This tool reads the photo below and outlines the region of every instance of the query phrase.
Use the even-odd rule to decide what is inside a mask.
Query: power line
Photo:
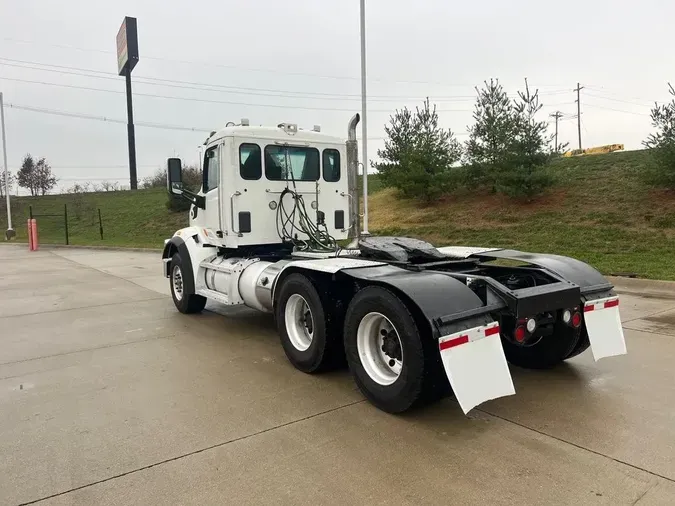
[[[585,105],[589,107],[606,110],[623,113],[649,117],[651,115],[647,113],[640,113],[632,111],[629,111],[607,107],[599,105],[586,103]]]
[[[93,120],[110,123],[121,124],[126,124],[126,120],[104,116],[97,116],[72,112],[27,106],[10,103],[4,103],[5,108],[28,111],[38,113],[81,119]],[[144,122],[135,122],[137,126],[161,129],[191,131],[196,132],[212,132],[214,128],[203,128]],[[95,167],[91,166],[73,167],[60,167],[64,169],[69,168],[127,168],[128,164],[123,166],[107,166]],[[385,137],[368,137],[369,140],[385,140]],[[140,167],[154,167],[154,165],[143,165]],[[461,132],[454,135],[469,135]]]
[[[104,122],[120,124],[126,124],[126,120],[101,116],[97,116],[50,109],[26,106],[10,103],[6,103],[4,108],[9,108],[34,112],[53,115],[83,119],[95,120]],[[143,122],[136,122],[137,126],[162,129],[201,132],[210,132],[214,130],[209,128],[187,127],[183,126]]]
[[[631,105],[645,107],[649,107],[654,104],[655,101],[649,103],[648,105],[646,101],[640,103],[632,101],[602,96],[603,95],[597,95],[593,93],[587,93],[588,96],[603,100],[623,103]]]
[[[206,103],[213,104],[236,105],[241,105],[249,107],[256,107],[311,110],[322,111],[353,112],[353,108],[333,108],[293,105],[271,104],[265,104],[242,102],[217,100],[154,94],[150,93],[141,93],[135,92],[133,96],[140,96],[185,101]],[[0,80],[5,80],[33,84],[91,91],[104,92],[118,94],[124,94],[124,91],[56,83],[15,78],[1,77],[0,75]],[[437,109],[438,112],[472,112],[468,109]],[[370,109],[369,112],[392,113],[394,108],[388,109]]]
[[[301,98],[331,100],[360,100],[360,95],[354,94],[327,93],[323,92],[300,92],[289,90],[270,89],[232,86],[219,84],[193,82],[142,76],[136,76],[135,81],[139,84],[185,89],[193,89],[201,91],[292,98]],[[91,78],[111,80],[119,82],[119,78],[116,74],[92,69],[49,64],[4,58],[0,58],[0,65],[18,68],[57,73],[67,75],[76,75]],[[414,100],[421,100],[423,96],[374,95],[374,101]],[[454,95],[452,96],[437,96],[433,97],[435,101],[463,101],[476,99],[473,95]]]
[[[193,82],[142,76],[136,76],[136,83],[146,85],[214,92],[260,96],[279,97],[298,99],[353,101],[359,100],[361,95],[317,92],[299,92],[288,90],[242,87],[208,83]],[[92,69],[88,69],[5,58],[0,58],[0,65],[18,68],[57,73],[67,75],[74,75],[92,78],[119,81],[117,74]],[[421,100],[426,97],[420,96],[377,95],[369,97],[369,101],[382,102]],[[474,95],[437,95],[429,97],[435,102],[472,102],[476,99]],[[558,95],[566,91],[560,90],[540,94],[543,96]]]
[[[229,65],[211,62],[182,60],[165,58],[161,57],[144,55],[143,58],[149,60],[195,65],[224,68],[234,70],[242,70],[246,71],[271,73],[291,76],[310,77],[323,79],[342,80],[360,80],[360,77],[352,76],[323,75],[299,72],[289,72],[271,69],[243,67],[234,65]],[[48,43],[17,39],[6,37],[2,39],[8,42],[30,44],[87,52],[92,52],[106,54],[115,54],[114,51],[91,48],[84,48],[68,45]],[[469,87],[473,88],[474,84],[461,84],[438,82],[421,81],[399,80],[386,80],[375,78],[370,78],[369,82],[377,82],[403,84],[420,84],[427,85],[431,84],[452,87]],[[542,85],[538,87],[549,87],[560,88],[562,85]]]
[[[96,170],[107,169],[128,169],[128,164],[126,165],[101,165],[97,166],[93,165],[67,165],[57,166],[49,165],[53,169],[63,170],[76,169],[92,169]],[[136,165],[139,167],[148,168],[153,167],[157,167],[156,163],[152,165],[148,164],[149,165]]]
[[[668,102],[672,100],[672,97],[662,100],[649,99],[642,97],[631,97],[623,95],[618,94],[611,91],[607,91],[606,87],[602,86],[587,86],[587,88],[599,93],[606,95],[610,95],[614,97],[621,97],[627,101],[629,100],[633,102],[637,105],[646,105],[652,106],[656,102]]]

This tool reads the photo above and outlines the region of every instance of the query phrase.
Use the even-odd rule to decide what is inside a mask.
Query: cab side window
[[[323,152],[323,179],[327,182],[336,182],[340,180],[340,154],[338,150],[332,149],[325,149]]]
[[[240,169],[240,177],[245,180],[259,180],[262,176],[262,167],[261,148],[256,144],[245,143],[240,145],[239,149]]]
[[[217,188],[219,183],[220,165],[219,146],[214,146],[206,151],[205,155],[203,173],[203,193],[207,193],[212,190]]]

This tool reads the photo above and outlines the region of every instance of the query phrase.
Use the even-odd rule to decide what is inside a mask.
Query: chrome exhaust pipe
[[[356,129],[361,117],[357,112],[350,120],[348,126],[348,132],[346,145],[348,182],[350,227],[348,233],[348,237],[351,241],[347,247],[353,249],[358,247],[358,241],[361,234],[360,219],[360,205],[358,187],[358,168],[359,164],[358,155],[358,143],[356,137]]]

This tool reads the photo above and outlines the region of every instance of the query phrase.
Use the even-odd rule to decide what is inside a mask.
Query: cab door
[[[215,233],[222,232],[221,206],[220,204],[219,193],[222,153],[222,146],[218,144],[207,149],[205,153],[203,169],[203,177],[202,192],[205,198],[205,208],[203,211],[203,218],[201,222],[205,227],[211,229]]]

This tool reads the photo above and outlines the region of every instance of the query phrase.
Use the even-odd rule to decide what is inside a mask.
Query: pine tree
[[[466,143],[465,150],[465,159],[468,169],[469,185],[477,185],[483,183],[489,183],[494,190],[497,173],[502,167],[508,154],[516,129],[517,115],[512,102],[498,80],[492,78],[489,82],[485,81],[483,88],[476,88],[477,96],[473,117],[475,122],[469,129],[469,139]]]
[[[525,92],[518,92],[518,98],[514,102],[515,121],[513,135],[496,185],[498,190],[513,197],[524,197],[529,200],[540,193],[553,183],[552,179],[546,168],[553,154],[551,147],[553,136],[547,134],[548,124],[543,121],[537,121],[536,116],[543,105],[539,103],[538,90],[531,94],[527,80],[525,80]]]
[[[407,109],[397,110],[385,127],[386,137],[383,149],[377,151],[381,162],[373,163],[373,167],[378,170],[385,185],[397,188],[403,196],[423,199],[429,201],[435,199],[447,190],[448,176],[450,169],[461,159],[461,146],[450,130],[439,127],[439,118],[435,106],[430,105],[429,99],[426,99],[421,108],[417,107],[414,112]]]
[[[650,166],[644,173],[649,182],[675,190],[675,98],[668,103],[660,106],[657,102],[651,112],[652,124],[657,130],[642,143],[649,151],[651,158]],[[672,85],[668,83],[670,95],[675,97],[675,90]]]

